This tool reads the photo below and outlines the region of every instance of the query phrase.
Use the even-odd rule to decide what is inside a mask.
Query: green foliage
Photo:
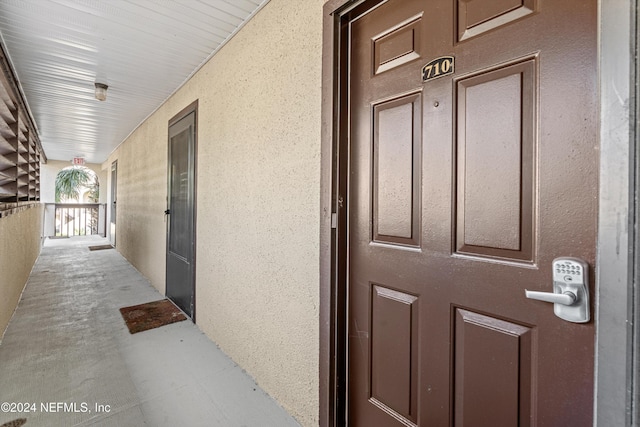
[[[94,181],[89,188],[90,189],[88,194],[90,202],[95,203],[99,202],[99,185],[97,176],[94,176]]]
[[[89,189],[89,197],[93,203],[98,202],[98,184],[97,177],[87,168],[79,166],[73,166],[60,171],[56,177],[55,184],[55,195],[56,203],[60,203],[62,199],[70,199],[79,200],[80,195],[80,191],[83,187]]]

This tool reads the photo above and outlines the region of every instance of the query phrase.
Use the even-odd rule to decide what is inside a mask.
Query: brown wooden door
[[[349,79],[349,184],[347,412],[350,426],[587,426],[592,424],[594,323],[571,323],[554,316],[553,304],[525,299],[525,289],[552,292],[552,259],[562,256],[578,257],[590,264],[590,278],[594,278],[598,153],[597,130],[596,45],[597,4],[595,0],[392,0],[370,2],[352,13],[348,31]],[[444,56],[454,57],[453,73],[423,83],[421,68],[432,60]]]

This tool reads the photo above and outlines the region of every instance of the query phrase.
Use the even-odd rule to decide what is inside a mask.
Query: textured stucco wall
[[[38,204],[0,219],[0,341],[15,309],[32,268],[40,252],[41,246],[43,205]]]
[[[199,209],[197,296],[198,322],[201,328],[243,367],[298,420],[305,425],[318,425],[318,298],[320,161],[322,1],[308,1],[292,4],[289,0],[272,1],[192,80],[193,86],[213,84],[210,97],[201,100],[200,131],[212,138],[201,138],[199,148]]]
[[[196,317],[198,326],[255,379],[267,392],[304,425],[318,425],[319,223],[322,20],[323,0],[310,0],[293,5],[289,0],[271,0],[245,27],[117,149],[102,167],[118,159],[118,198],[117,247],[160,291],[164,291],[165,247],[165,226],[162,215],[166,205],[167,127],[170,119],[195,100],[199,101],[198,122]]]
[[[120,145],[103,165],[109,176],[108,181],[111,186],[110,168],[113,161],[117,160],[117,192],[116,247],[159,291],[164,293],[165,285],[165,265],[166,225],[164,221],[164,211],[166,207],[167,181],[167,121],[160,111],[139,127],[124,143]]]

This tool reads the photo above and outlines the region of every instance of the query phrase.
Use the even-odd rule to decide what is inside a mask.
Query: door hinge
[[[337,212],[336,214],[335,212],[331,214],[331,227],[332,229],[336,229],[337,227]]]

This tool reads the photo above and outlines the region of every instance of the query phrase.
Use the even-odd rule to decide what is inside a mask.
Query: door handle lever
[[[554,293],[534,291],[525,290],[526,299],[527,298],[547,302],[569,306],[573,305],[578,297],[572,292],[566,291],[560,294]]]
[[[552,303],[554,304],[554,312],[556,316],[567,321],[577,323],[584,323],[589,322],[590,318],[589,291],[588,280],[589,274],[589,267],[587,263],[581,259],[569,257],[554,258],[552,265],[553,285],[553,292],[548,292],[530,291],[525,289],[525,294],[526,298]]]

